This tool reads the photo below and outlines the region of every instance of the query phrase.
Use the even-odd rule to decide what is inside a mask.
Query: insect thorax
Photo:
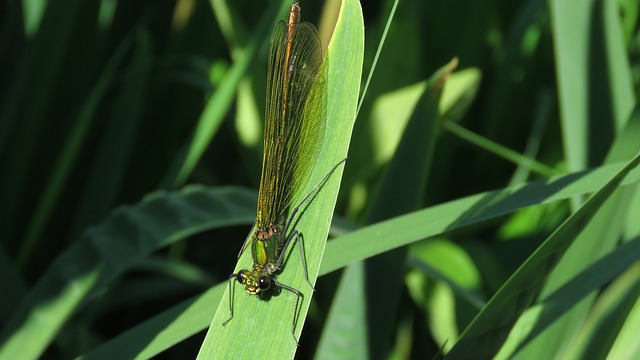
[[[252,246],[252,253],[255,264],[259,264],[264,271],[270,274],[274,273],[276,269],[275,263],[282,249],[282,234],[281,227],[274,225],[270,225],[267,227],[260,227],[255,230]]]

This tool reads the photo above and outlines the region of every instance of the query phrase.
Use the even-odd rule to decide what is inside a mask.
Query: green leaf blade
[[[293,358],[297,346],[291,334],[291,323],[296,296],[285,291],[267,301],[262,301],[245,293],[241,286],[234,284],[234,318],[225,326],[220,325],[229,317],[228,292],[224,296],[219,305],[199,354],[198,359],[227,358]],[[346,0],[343,4],[340,16],[327,54],[329,66],[328,72],[327,121],[323,146],[308,183],[302,192],[294,196],[305,194],[341,160],[346,156],[355,116],[362,66],[364,33],[362,14],[359,3],[353,0]],[[314,197],[294,227],[303,234],[306,261],[311,281],[315,281],[325,245],[343,167],[339,167]],[[292,249],[278,280],[301,291],[303,296],[296,332],[298,337],[303,326],[312,292],[305,280],[297,249]],[[251,263],[249,252],[244,252],[236,269],[245,268]]]

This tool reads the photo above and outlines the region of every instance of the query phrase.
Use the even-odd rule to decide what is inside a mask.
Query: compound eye
[[[263,291],[268,290],[271,284],[271,279],[267,276],[262,276],[261,278],[260,276],[258,283],[258,287]]]
[[[236,278],[239,283],[244,285],[246,283],[247,275],[246,276],[247,270],[240,270],[236,276]]]

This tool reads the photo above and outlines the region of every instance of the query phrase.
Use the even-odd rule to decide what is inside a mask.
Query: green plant
[[[285,293],[262,302],[235,287],[236,318],[226,328],[219,325],[228,314],[227,279],[236,264],[236,255],[253,221],[261,158],[261,130],[267,43],[275,20],[283,18],[291,2],[136,2],[52,0],[46,3],[10,1],[3,5],[0,33],[0,233],[0,286],[9,290],[0,299],[0,359],[63,358],[235,357],[326,358],[428,358],[437,354],[450,358],[631,358],[638,357],[640,228],[639,156],[640,116],[635,94],[640,87],[638,1],[528,1],[466,2],[380,1],[363,3],[366,44],[361,58],[363,28],[359,3],[346,0],[328,55],[335,67],[330,77],[330,114],[324,151],[311,177],[316,180],[349,151],[341,186],[338,173],[322,188],[296,226],[304,232],[306,260],[318,291],[312,297],[293,252],[280,276],[304,291],[303,311],[297,329],[302,344],[297,350],[290,333],[292,297]],[[326,43],[340,4],[329,0],[319,23],[320,3],[302,0],[303,20],[316,22]],[[365,74],[372,74],[351,135],[363,63]],[[336,206],[330,241],[324,243],[334,202]],[[249,263],[246,251],[238,266]]]

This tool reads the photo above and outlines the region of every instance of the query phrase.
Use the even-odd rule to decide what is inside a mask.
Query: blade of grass
[[[333,300],[329,317],[324,329],[316,357],[320,359],[326,358],[331,354],[340,354],[345,358],[353,358],[357,353],[381,354],[390,352],[388,339],[393,337],[388,331],[393,327],[393,315],[401,292],[406,253],[406,248],[393,250],[365,262],[365,272],[359,263],[347,268],[343,274],[339,290]],[[439,132],[440,118],[439,106],[441,94],[446,81],[457,65],[457,58],[440,69],[429,79],[428,84],[416,105],[393,158],[381,180],[377,194],[374,198],[368,221],[372,223],[423,207],[425,189],[428,181],[433,154]],[[366,309],[365,316],[360,322],[353,322],[347,330],[367,335],[367,337],[356,337],[357,342],[346,342],[342,334],[348,331],[336,327],[347,325],[342,322],[343,316],[352,317],[354,313],[351,309],[357,304]],[[350,287],[355,283],[359,283],[364,292],[356,296]],[[379,290],[376,284],[385,284],[386,296],[382,298],[376,295]],[[358,273],[361,277],[356,279]]]
[[[595,194],[575,213],[560,226],[509,279],[492,298],[465,330],[453,348],[447,355],[446,359],[493,358],[499,350],[516,320],[532,302],[543,287],[546,275],[552,271],[563,254],[585,229],[587,224],[621,184],[625,177],[640,164],[640,153],[619,172],[600,190]]]
[[[296,296],[285,292],[264,302],[243,292],[240,286],[236,286],[234,293],[234,317],[224,328],[222,324],[229,316],[229,307],[227,293],[219,305],[199,354],[198,359],[223,358],[293,358],[297,346],[291,335],[291,323]],[[314,178],[301,193],[307,193],[317,180],[321,178],[346,155],[355,116],[362,64],[364,40],[362,14],[359,3],[354,0],[345,0],[342,5],[341,11],[327,55],[329,67],[328,74],[327,123],[323,147],[310,179]],[[315,282],[325,244],[342,171],[341,166],[314,198],[296,225],[303,235],[306,261],[311,282]],[[293,254],[288,260],[278,280],[303,292],[303,297],[296,330],[296,337],[301,333],[311,297],[311,288],[305,283],[301,262]],[[236,269],[244,268],[251,264],[249,251],[242,256]]]
[[[510,359],[529,342],[542,332],[546,328],[575,306],[592,292],[606,286],[624,271],[637,271],[637,262],[640,252],[640,237],[633,241],[624,244],[614,251],[596,262],[587,269],[574,278],[557,291],[543,299],[527,310],[519,320],[522,324],[517,324],[518,329],[514,328],[504,346],[495,359]],[[625,313],[619,318],[625,318],[629,315]],[[593,342],[602,345],[603,341]],[[626,290],[636,291],[632,288]]]
[[[342,274],[328,314],[327,318],[314,359],[372,359],[370,347],[369,349],[371,324],[368,322],[366,300],[366,275],[364,262],[358,262],[348,266]]]
[[[624,359],[626,360],[637,359],[640,354],[640,342],[637,341],[637,334],[640,333],[640,297],[637,297],[635,303],[630,311],[617,339],[608,355],[608,359]]]
[[[442,126],[453,134],[477,146],[478,148],[486,150],[517,165],[527,168],[545,177],[551,177],[560,174],[560,171],[553,169],[526,156],[518,153],[504,146],[472,132],[473,131],[468,130],[452,121],[445,121]]]
[[[524,157],[531,159],[535,159],[538,155],[544,135],[545,131],[554,111],[555,111],[552,106],[554,102],[553,94],[550,89],[544,89],[537,94],[536,99],[537,106],[535,106],[536,110],[531,131],[528,136],[526,147],[524,151]],[[530,170],[523,164],[519,164],[511,179],[509,185],[513,185],[524,182],[530,175]]]
[[[519,319],[496,359],[511,359],[518,352],[524,348],[541,333],[550,326],[557,322],[559,318],[572,309],[592,293],[607,285],[623,271],[637,261],[640,241],[636,240],[622,246],[593,264],[568,282],[555,292],[545,297],[536,304],[528,309]]]
[[[386,39],[387,35],[389,29],[395,14],[399,0],[395,0],[392,7],[386,23],[380,40],[378,43],[378,47],[375,54],[368,76],[361,94],[357,109],[356,116],[359,114],[363,102],[366,96],[367,91],[377,64],[378,60]]]
[[[550,179],[478,194],[430,207],[364,228],[331,241],[331,255],[328,247],[326,256],[321,267],[320,274],[325,274],[339,269],[354,262],[365,259],[393,248],[405,245],[415,241],[457,230],[511,213],[530,206],[549,203],[592,192],[605,185],[612,175],[621,171],[627,163],[620,163]],[[636,184],[640,179],[640,169],[635,169],[623,180],[622,185]]]
[[[622,37],[615,3],[601,2],[594,0],[573,4],[560,0],[553,0],[549,3],[552,22],[561,116],[564,146],[569,168],[573,171],[599,163],[603,158],[614,135],[618,133],[626,121],[635,101],[630,81],[631,75]]]

